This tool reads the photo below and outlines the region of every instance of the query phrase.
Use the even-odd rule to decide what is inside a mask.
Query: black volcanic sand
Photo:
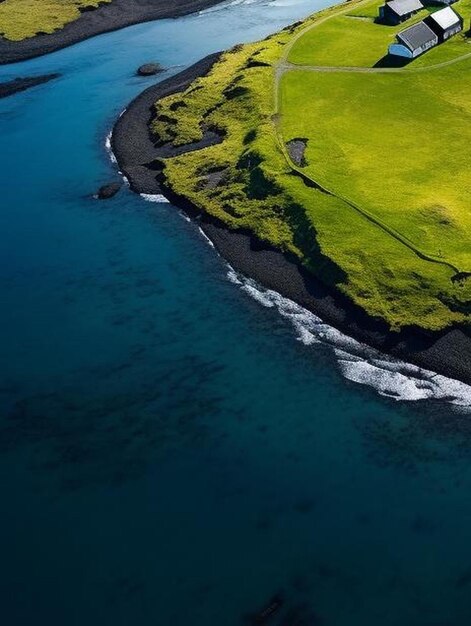
[[[0,38],[0,64],[7,64],[32,58],[46,54],[71,45],[93,36],[143,22],[166,18],[175,18],[213,6],[223,0],[112,0],[111,4],[105,4],[93,10],[84,11],[77,20],[68,24],[63,28],[51,34],[39,34],[32,38],[16,42]]]
[[[152,107],[158,99],[179,91],[183,91],[197,76],[206,74],[219,57],[220,52],[207,57],[186,70],[147,89],[138,96],[115,124],[112,136],[112,148],[118,160],[120,168],[129,180],[134,192],[151,194],[161,193],[160,187],[156,180],[156,171],[151,167],[156,158],[188,151],[188,146],[170,150],[166,147],[156,147],[148,126],[153,116]],[[192,145],[192,149],[204,147],[218,140],[215,133],[206,133],[202,141]]]
[[[211,55],[183,72],[147,89],[133,101],[115,124],[112,139],[112,147],[121,170],[127,177],[133,190],[138,193],[157,194],[162,193],[174,204],[184,209],[189,215],[197,220],[220,254],[238,271],[299,304],[349,336],[394,356],[422,367],[471,384],[471,334],[469,330],[454,329],[443,333],[427,333],[418,329],[408,329],[398,333],[391,332],[384,322],[370,317],[347,298],[332,288],[325,285],[302,267],[296,259],[258,240],[248,232],[228,230],[223,224],[198,210],[185,199],[176,195],[167,187],[160,172],[151,163],[170,148],[157,145],[149,130],[153,104],[159,99],[187,88],[194,79],[207,73],[219,55]],[[199,145],[184,146],[183,150],[196,149],[215,140],[206,136]]]
[[[7,97],[36,86],[50,81],[59,77],[61,74],[56,73],[47,75],[32,77],[18,78],[11,81],[0,83],[0,98]]]

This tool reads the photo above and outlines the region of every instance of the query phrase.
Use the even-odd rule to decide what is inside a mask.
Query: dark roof
[[[436,35],[424,22],[420,22],[400,32],[397,36],[398,40],[405,45],[412,51],[417,49],[429,42],[438,40]]]
[[[414,12],[424,8],[422,3],[418,0],[392,0],[386,3],[389,8],[395,13],[399,16],[403,16]]]

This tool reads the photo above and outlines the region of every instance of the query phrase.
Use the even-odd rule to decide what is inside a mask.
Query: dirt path
[[[278,68],[281,72],[280,77],[287,71],[301,71],[324,72],[341,72],[381,74],[382,73],[399,73],[412,74],[432,71],[450,66],[467,59],[471,58],[471,51],[458,57],[434,65],[411,68],[389,68],[369,67],[347,66],[323,66],[303,65],[295,64],[286,60],[280,62]]]

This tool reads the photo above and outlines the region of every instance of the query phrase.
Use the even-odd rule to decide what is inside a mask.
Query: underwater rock
[[[142,65],[138,68],[137,73],[140,76],[149,76],[157,74],[163,72],[164,68],[158,63],[147,63]]]
[[[99,200],[109,199],[116,195],[122,186],[122,182],[111,182],[101,186],[96,195]]]
[[[267,623],[274,615],[278,613],[281,608],[283,604],[283,599],[280,593],[275,594],[263,608],[255,613],[248,615],[248,622],[251,626],[260,625]]]

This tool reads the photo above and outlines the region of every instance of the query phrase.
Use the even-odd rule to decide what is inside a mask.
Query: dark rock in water
[[[105,199],[109,199],[113,197],[120,189],[123,183],[117,182],[113,182],[104,185],[99,189],[96,195],[97,198],[102,200]]]
[[[138,68],[137,73],[140,76],[149,76],[157,74],[163,72],[164,68],[158,63],[148,63],[143,65]]]
[[[266,624],[274,615],[278,613],[281,608],[283,604],[283,600],[282,595],[278,593],[272,597],[266,605],[260,610],[256,613],[252,614],[248,616],[248,622],[251,626],[262,625]]]

